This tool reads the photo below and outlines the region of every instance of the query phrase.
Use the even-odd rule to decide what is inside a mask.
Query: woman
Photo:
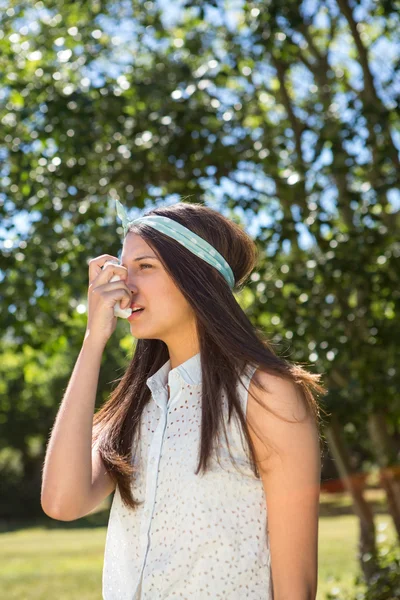
[[[106,254],[89,262],[89,312],[85,343],[98,358],[117,323],[112,311],[119,300],[121,308],[143,308],[128,318],[132,335],[137,339],[132,360],[109,399],[94,416],[92,442],[92,484],[78,507],[69,513],[69,519],[85,515],[115,489],[108,525],[103,572],[103,599],[108,600],[192,599],[309,600],[316,597],[318,521],[321,446],[319,408],[312,392],[326,392],[319,382],[320,376],[276,356],[267,340],[255,329],[233,296],[244,285],[257,262],[256,245],[240,226],[206,206],[181,202],[174,205],[150,210],[144,217],[129,223],[122,206],[118,204],[125,234],[120,265],[105,263],[116,258]]]

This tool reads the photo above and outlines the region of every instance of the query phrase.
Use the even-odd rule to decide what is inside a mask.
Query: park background
[[[400,412],[399,299],[400,214],[399,167],[400,20],[398,3],[387,0],[178,1],[0,2],[0,296],[1,302],[0,373],[0,587],[8,600],[100,598],[104,543],[111,499],[79,522],[57,522],[44,515],[40,503],[42,468],[48,437],[82,344],[86,323],[88,260],[103,253],[120,256],[122,228],[115,214],[115,199],[122,201],[132,219],[150,207],[183,201],[204,203],[237,222],[254,238],[260,253],[260,263],[236,298],[256,327],[268,335],[278,354],[323,375],[328,392],[319,402],[326,412],[320,510],[318,599],[389,600],[400,597]],[[134,342],[126,322],[121,319],[103,354],[96,409],[104,402],[130,359]]]

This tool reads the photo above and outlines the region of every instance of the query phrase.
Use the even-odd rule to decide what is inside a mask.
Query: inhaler
[[[120,305],[120,301],[118,301],[114,306],[114,315],[117,317],[123,318],[127,319],[132,313],[132,309],[130,308],[122,309]],[[110,260],[105,263],[102,268],[103,269],[109,264],[115,264],[120,265],[120,263],[114,260]],[[113,282],[121,280],[121,277],[118,275],[114,275],[110,280],[110,282]]]

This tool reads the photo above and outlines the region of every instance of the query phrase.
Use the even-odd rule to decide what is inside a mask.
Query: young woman
[[[123,213],[125,235],[120,264],[104,264],[117,258],[105,254],[89,262],[88,323],[84,343],[52,434],[45,464],[42,507],[52,517],[70,521],[87,514],[115,489],[108,525],[103,572],[103,600],[219,599],[240,600],[312,600],[317,592],[318,519],[321,454],[320,410],[312,392],[325,393],[319,377],[277,356],[261,332],[255,329],[233,296],[245,283],[257,262],[256,245],[240,226],[204,205],[180,202],[175,205],[149,210],[144,217],[129,223]],[[115,305],[120,302],[121,308],[143,308],[128,318],[132,335],[137,339],[132,360],[109,399],[92,418],[102,351],[116,327]],[[65,471],[66,448],[72,466]],[[63,482],[56,469],[63,464]]]

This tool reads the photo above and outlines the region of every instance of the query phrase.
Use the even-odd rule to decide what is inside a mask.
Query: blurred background
[[[100,599],[105,536],[112,496],[92,514],[76,522],[57,522],[44,515],[40,503],[42,467],[48,437],[82,344],[86,325],[88,260],[104,253],[120,256],[123,231],[115,212],[115,198],[121,201],[133,219],[149,207],[184,201],[204,203],[242,225],[260,249],[260,263],[237,299],[255,326],[267,333],[278,354],[323,374],[328,394],[319,401],[327,413],[320,502],[318,600],[392,600],[400,597],[400,320],[400,218],[399,163],[400,27],[399,4],[390,0],[169,1],[0,2],[0,550],[2,599]],[[121,319],[104,352],[96,408],[104,402],[129,361],[134,343],[127,323]]]

